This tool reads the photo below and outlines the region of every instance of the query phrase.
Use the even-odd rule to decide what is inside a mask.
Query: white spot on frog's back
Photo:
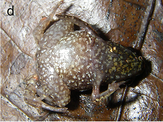
[[[48,69],[50,74],[54,74],[54,67],[49,66]]]
[[[75,56],[73,59],[73,56],[75,52],[74,48],[62,46],[62,47],[59,48],[61,49],[56,49],[56,54],[55,52],[56,57],[55,60],[55,64],[56,66],[54,67],[58,67],[63,69],[64,70],[68,69],[72,64],[74,61]]]

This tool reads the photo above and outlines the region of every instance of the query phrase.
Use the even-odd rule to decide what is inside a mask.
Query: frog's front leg
[[[102,80],[102,73],[101,75],[98,71],[97,75],[98,74],[97,78],[96,79],[96,80],[93,85],[92,96],[92,100],[95,101],[99,101],[108,97],[112,94],[121,87],[118,87],[126,82],[126,81],[117,82],[115,81],[110,84],[108,84],[108,89],[105,91],[101,93],[100,92],[100,84]]]
[[[43,102],[42,100],[46,98],[46,96],[44,95],[38,97],[37,94],[37,89],[36,91],[37,87],[37,82],[35,78],[36,74],[33,78],[32,76],[28,81],[27,79],[26,86],[24,97],[25,102],[31,105],[32,106],[39,108],[41,108],[52,111],[61,112],[66,112],[67,110],[67,108],[63,107],[62,108],[51,106]]]
[[[92,101],[98,101],[100,98],[100,86],[102,79],[103,76],[101,72],[99,70],[96,72],[97,78],[96,76],[96,80],[93,84],[91,98],[92,96]]]
[[[120,85],[124,84],[126,81],[117,82],[115,81],[110,84],[108,84],[108,89],[100,94],[100,99],[105,99],[105,98],[110,96],[112,94],[117,90],[120,89]]]
[[[61,0],[54,8],[52,12],[47,18],[45,17],[41,19],[38,25],[34,30],[33,33],[36,43],[38,44],[38,43],[43,36],[46,29],[50,23],[50,22],[54,21],[53,18],[54,15],[57,9],[63,2],[63,0]]]

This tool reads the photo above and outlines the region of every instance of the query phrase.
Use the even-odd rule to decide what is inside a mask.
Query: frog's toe
[[[66,112],[68,108],[64,107],[57,107],[49,105],[42,101],[42,98],[37,97],[39,98],[32,98],[28,97],[30,98],[25,98],[26,103],[30,104],[32,106],[45,109],[48,110],[58,112]]]
[[[51,106],[45,103],[43,105],[42,103],[42,108],[46,109],[47,110],[58,112],[66,112],[68,108],[64,107],[59,107]]]
[[[58,107],[52,106],[47,104],[42,101],[39,101],[39,107],[40,107],[47,110],[58,112],[66,112],[68,108],[64,107]]]

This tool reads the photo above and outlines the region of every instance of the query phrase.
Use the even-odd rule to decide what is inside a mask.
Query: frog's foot
[[[58,112],[66,112],[68,108],[64,107],[60,108],[61,107],[55,107],[47,104],[42,101],[44,98],[39,97],[35,98],[30,97],[26,98],[28,97],[25,98],[26,103],[30,104],[32,106],[45,109],[48,110]]]

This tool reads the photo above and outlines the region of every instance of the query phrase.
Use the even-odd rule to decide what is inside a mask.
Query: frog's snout
[[[139,62],[139,71],[143,72],[142,71],[144,70],[145,66],[145,62],[142,56],[138,56],[138,58],[137,58]]]

